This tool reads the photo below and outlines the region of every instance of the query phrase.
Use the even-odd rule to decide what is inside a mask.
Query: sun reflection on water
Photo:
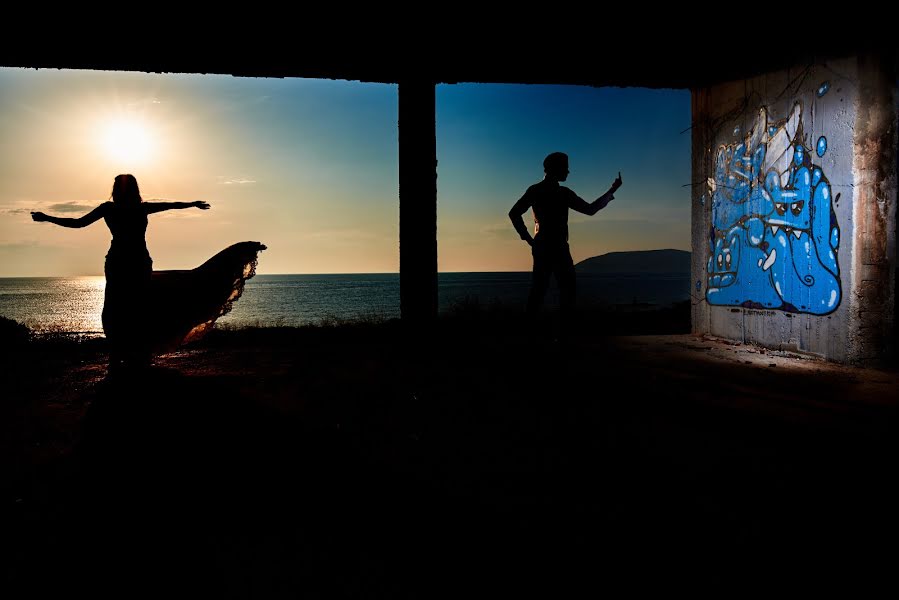
[[[106,282],[104,276],[84,276],[80,277],[30,278],[0,278],[0,315],[15,320],[28,326],[36,332],[64,332],[86,334],[102,334],[102,312]]]

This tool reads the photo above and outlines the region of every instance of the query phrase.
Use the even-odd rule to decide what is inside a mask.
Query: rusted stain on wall
[[[855,120],[854,165],[856,184],[854,192],[854,214],[857,230],[855,242],[852,305],[850,315],[851,329],[850,342],[853,361],[877,360],[895,351],[892,346],[895,339],[896,235],[896,215],[897,121],[895,93],[896,63],[874,56],[860,56],[858,60],[860,97]]]

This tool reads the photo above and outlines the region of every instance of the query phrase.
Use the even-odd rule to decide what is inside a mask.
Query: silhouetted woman
[[[110,345],[110,368],[147,365],[153,354],[172,350],[182,343],[199,337],[211,328],[216,319],[230,310],[232,304],[241,295],[245,281],[254,275],[258,252],[266,248],[258,242],[243,242],[230,246],[196,269],[183,271],[154,271],[145,238],[149,215],[167,210],[193,208],[207,210],[211,206],[205,202],[143,202],[134,175],[125,174],[115,177],[111,202],[105,202],[78,219],[54,217],[40,212],[32,212],[33,220],[73,228],[85,227],[103,218],[112,234],[111,245],[105,261],[106,286],[102,318],[103,328]]]

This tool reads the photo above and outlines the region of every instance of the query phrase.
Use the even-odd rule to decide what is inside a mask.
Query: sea
[[[218,324],[230,327],[259,326],[297,326],[345,321],[390,319],[400,316],[399,274],[258,275],[247,282],[244,293],[231,312],[219,319]],[[0,278],[0,315],[24,324],[37,331],[93,335],[102,335],[101,315],[105,285],[104,276],[64,277]],[[690,298],[689,281],[687,275],[619,274],[578,274],[577,302],[579,307],[639,307],[643,310],[668,306]],[[438,312],[443,313],[472,308],[524,310],[531,279],[530,272],[469,272],[465,273],[439,273],[438,278]],[[554,281],[545,299],[550,310],[558,306],[558,291]]]

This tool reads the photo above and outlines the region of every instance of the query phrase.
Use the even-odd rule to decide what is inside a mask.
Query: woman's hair
[[[120,204],[136,204],[142,202],[138,185],[135,177],[130,174],[121,174],[116,177],[112,191],[112,198],[115,203]]]

